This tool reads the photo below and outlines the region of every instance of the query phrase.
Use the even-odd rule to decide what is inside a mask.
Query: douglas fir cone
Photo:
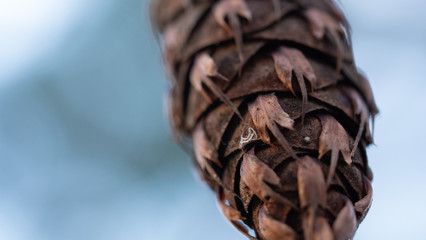
[[[371,172],[368,165],[365,147],[373,142],[369,124],[378,112],[369,83],[357,70],[353,58],[348,23],[338,7],[330,0],[153,0],[151,8],[153,25],[160,35],[166,69],[172,84],[169,100],[169,115],[174,134],[179,141],[193,142],[194,164],[202,177],[216,193],[219,205],[227,219],[239,230],[250,239],[274,240],[301,239],[344,240],[353,238],[357,227],[367,214],[372,201]],[[254,229],[255,236],[250,235],[248,228]]]

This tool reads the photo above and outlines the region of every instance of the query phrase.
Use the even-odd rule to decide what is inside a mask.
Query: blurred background
[[[158,46],[150,29],[147,0],[60,0],[0,0],[0,239],[15,240],[118,240],[136,239],[153,240],[245,239],[222,216],[217,208],[214,195],[194,174],[189,156],[173,144],[163,102],[167,87]],[[426,17],[424,13],[426,2],[421,0],[360,0],[356,1],[340,0],[352,25],[355,56],[358,64],[369,76],[381,113],[376,122],[375,137],[377,146],[369,147],[370,163],[375,175],[373,207],[354,239],[424,239],[426,234],[424,215],[426,211],[426,159],[424,149],[426,133],[425,121],[426,115]]]

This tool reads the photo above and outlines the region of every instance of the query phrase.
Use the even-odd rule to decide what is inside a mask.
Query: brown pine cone
[[[169,114],[174,133],[179,141],[193,140],[194,163],[203,178],[216,193],[222,211],[232,224],[250,239],[276,240],[283,239],[326,239],[345,240],[353,237],[358,226],[368,212],[372,198],[372,174],[368,166],[365,147],[373,142],[369,122],[378,113],[368,81],[358,73],[354,63],[348,24],[341,12],[331,0],[157,0],[152,3],[152,14],[153,24],[160,34],[166,68],[172,83],[169,102]],[[250,235],[248,228],[254,229],[255,236]]]

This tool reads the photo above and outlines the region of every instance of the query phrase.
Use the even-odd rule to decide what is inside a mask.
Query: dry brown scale
[[[351,239],[368,211],[372,201],[371,172],[368,166],[365,147],[372,143],[369,122],[378,113],[368,81],[358,73],[353,60],[348,24],[340,11],[332,1],[324,0],[157,0],[152,3],[153,24],[160,34],[166,68],[172,83],[169,102],[169,114],[175,136],[181,140],[187,137],[193,140],[194,162],[202,177],[216,193],[220,207],[231,223],[250,239],[276,240],[281,239],[333,239],[338,240]],[[256,234],[251,236],[247,228],[252,228]]]

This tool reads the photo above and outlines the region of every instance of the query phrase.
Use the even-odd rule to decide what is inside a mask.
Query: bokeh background
[[[216,206],[215,197],[193,172],[189,156],[173,144],[163,102],[167,87],[158,45],[150,29],[147,0],[0,0],[0,239],[11,240],[135,240],[182,240],[245,239],[222,216]],[[426,233],[424,215],[426,211],[426,160],[425,155],[426,119],[426,2],[422,0],[361,0],[355,1],[341,0],[343,7],[352,25],[355,56],[358,64],[369,76],[381,113],[376,122],[375,137],[376,145],[369,148],[370,163],[374,173],[374,203],[369,215],[359,229],[355,239],[425,239]]]

